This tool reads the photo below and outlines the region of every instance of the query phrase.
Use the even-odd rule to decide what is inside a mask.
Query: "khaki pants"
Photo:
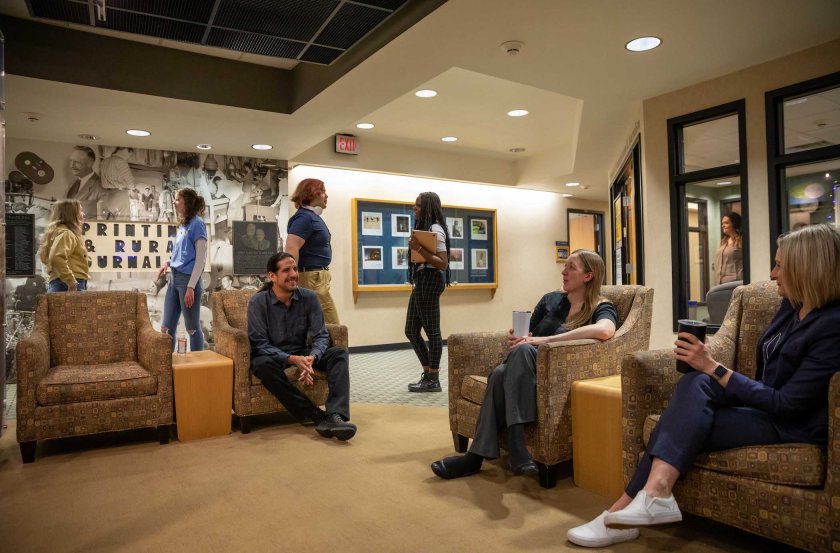
[[[336,307],[333,299],[330,294],[330,290],[331,276],[329,270],[323,270],[319,271],[299,272],[299,286],[310,289],[316,293],[320,302],[324,315],[325,323],[332,324],[340,324]]]

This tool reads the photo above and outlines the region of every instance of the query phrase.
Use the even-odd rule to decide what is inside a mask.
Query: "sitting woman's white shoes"
[[[612,528],[619,528],[656,525],[682,521],[682,516],[673,494],[666,498],[658,498],[647,495],[645,491],[639,491],[634,499],[624,508],[612,513],[608,513],[605,519],[605,526]]]
[[[591,521],[583,525],[571,529],[567,531],[567,539],[571,542],[580,546],[596,548],[603,547],[626,541],[635,540],[639,535],[639,531],[637,528],[625,529],[619,529],[607,528],[604,523],[605,517],[611,513],[605,511]]]

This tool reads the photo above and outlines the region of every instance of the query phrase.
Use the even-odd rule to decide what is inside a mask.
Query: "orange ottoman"
[[[178,438],[182,442],[212,436],[225,435],[231,432],[232,389],[233,383],[233,361],[229,358],[208,350],[180,354],[174,353],[172,359],[174,382],[175,408]]]
[[[572,382],[571,392],[572,431],[573,451],[573,475],[575,485],[613,500],[618,498],[623,491],[622,459],[621,410],[622,403],[620,375],[611,376]]]

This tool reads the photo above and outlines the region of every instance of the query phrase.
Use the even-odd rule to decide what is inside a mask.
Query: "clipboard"
[[[437,238],[437,233],[430,231],[412,230],[410,234],[419,241],[422,248],[436,254]],[[424,263],[427,261],[420,253],[413,249],[411,249],[411,263]]]

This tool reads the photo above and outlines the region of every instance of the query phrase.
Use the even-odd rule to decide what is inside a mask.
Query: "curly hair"
[[[178,219],[178,223],[181,225],[186,225],[195,215],[202,216],[204,213],[206,205],[204,198],[197,194],[196,191],[190,188],[182,188],[176,192],[176,197],[180,197],[183,199],[185,207],[185,212],[182,218],[179,214]]]

